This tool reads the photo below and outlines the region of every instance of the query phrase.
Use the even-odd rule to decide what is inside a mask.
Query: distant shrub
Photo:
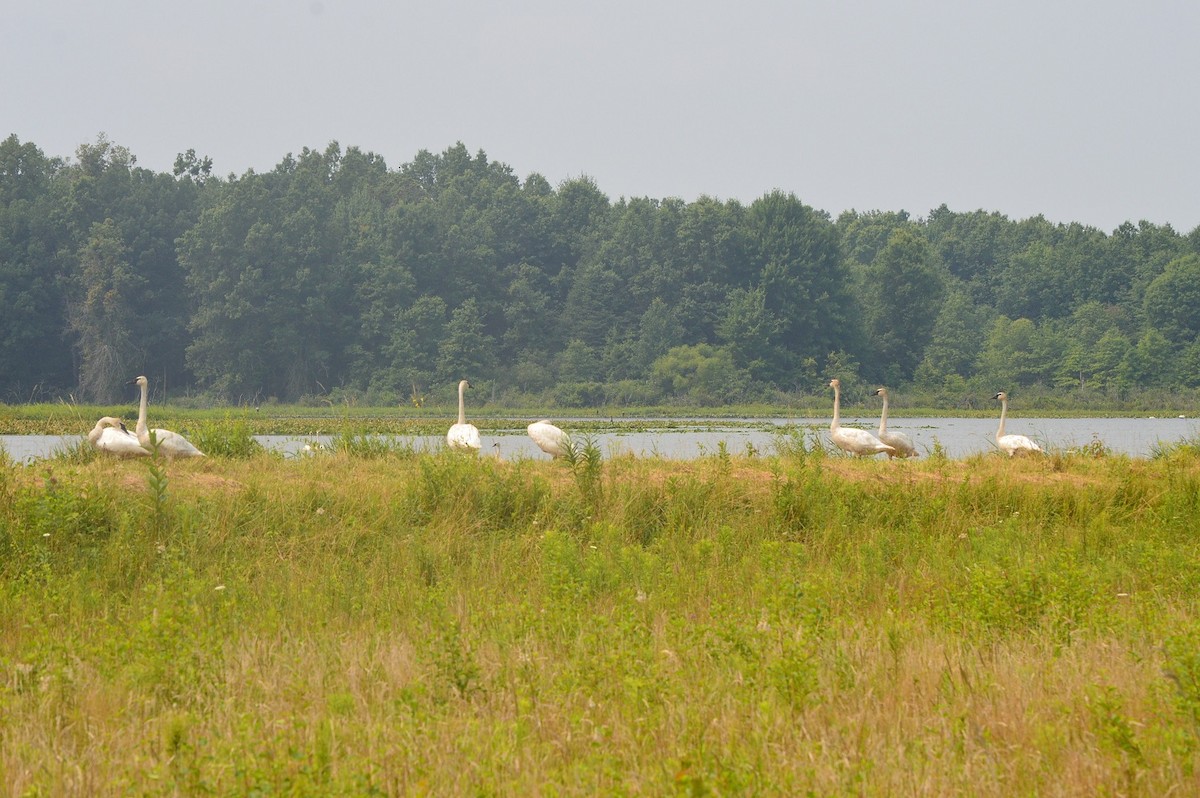
[[[553,393],[553,398],[555,403],[563,407],[572,407],[576,408],[589,407],[599,407],[604,405],[606,396],[606,387],[603,383],[595,382],[574,382],[557,385]]]

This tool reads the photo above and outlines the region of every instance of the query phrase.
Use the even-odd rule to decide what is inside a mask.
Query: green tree
[[[842,266],[837,232],[827,216],[803,204],[793,195],[775,192],[757,200],[750,206],[747,215],[749,248],[759,273],[759,286],[763,289],[767,309],[780,323],[779,333],[773,336],[762,356],[769,377],[778,384],[797,380],[804,359],[819,358],[839,348],[861,351],[860,331],[853,322],[854,308],[847,285],[848,275]]]
[[[621,281],[613,271],[598,263],[592,263],[580,268],[567,295],[563,313],[557,318],[563,340],[575,338],[594,348],[601,348],[604,344],[610,329],[615,325],[614,318],[621,295]]]
[[[59,161],[47,158],[33,143],[21,143],[14,134],[0,142],[0,336],[0,397],[24,401],[47,387],[51,392],[71,390],[75,380],[71,348],[63,343],[67,332],[65,285],[58,277],[70,267],[63,255],[78,249],[65,218],[64,182]]]
[[[661,298],[655,297],[639,321],[637,345],[633,372],[641,376],[646,374],[655,360],[673,347],[684,343],[684,329],[676,314]]]
[[[478,312],[478,306],[474,299],[469,299],[452,312],[445,329],[445,337],[438,349],[438,374],[442,381],[448,382],[463,379],[489,379],[496,373],[495,341],[485,333]]]
[[[600,361],[596,350],[579,339],[572,339],[557,358],[557,369],[558,377],[561,382],[574,382],[583,383],[600,381]]]
[[[1147,322],[1157,330],[1174,346],[1184,346],[1200,338],[1200,255],[1190,254],[1169,262],[1164,271],[1150,283],[1145,292],[1144,306]]]
[[[1055,382],[1060,385],[1084,388],[1097,382],[1093,387],[1104,388],[1116,376],[1115,369],[1124,357],[1123,349],[1113,360],[1112,354],[1119,341],[1129,344],[1120,330],[1123,314],[1120,308],[1104,305],[1096,301],[1090,301],[1076,307],[1067,326],[1066,347],[1062,363],[1062,370]]]
[[[140,281],[128,264],[127,253],[113,222],[107,221],[93,225],[91,236],[79,255],[79,274],[68,316],[69,328],[75,339],[75,347],[79,357],[79,385],[87,398],[97,402],[116,402],[127,380],[134,347],[132,332],[135,311],[132,301],[139,288]]]
[[[1122,391],[1132,387],[1127,378],[1125,366],[1129,358],[1132,345],[1126,336],[1118,329],[1112,328],[1105,331],[1090,350],[1090,356],[1084,366],[1085,370],[1090,371],[1092,384],[1098,389]]]
[[[507,287],[507,295],[503,310],[505,325],[502,341],[502,357],[509,363],[519,359],[522,353],[545,353],[557,349],[556,329],[558,316],[552,297],[553,289],[541,271],[531,264],[523,263],[512,269],[513,275]]]
[[[439,349],[444,338],[447,319],[447,308],[441,297],[423,296],[417,298],[409,307],[398,310],[393,320],[391,341],[383,348],[383,359],[387,365],[371,379],[372,388],[396,391],[410,390],[420,394],[421,389],[444,379],[439,367]]]
[[[1122,366],[1122,377],[1125,385],[1156,388],[1173,384],[1177,378],[1173,354],[1173,347],[1166,337],[1156,329],[1147,329],[1141,335],[1134,346],[1127,351],[1125,360]]]
[[[766,361],[772,351],[773,341],[777,339],[783,325],[767,307],[766,292],[762,286],[747,289],[736,288],[729,292],[726,308],[717,329],[719,338],[730,351],[736,364],[747,371],[753,379],[764,380],[769,379],[773,366]]]
[[[1014,386],[1027,386],[1035,383],[1044,364],[1039,361],[1037,350],[1037,328],[1033,321],[1025,318],[1012,320],[1002,316],[995,320],[986,337],[977,365],[977,376],[984,384],[998,386],[997,390],[1008,390]]]
[[[944,384],[948,377],[967,378],[972,374],[984,342],[980,331],[987,327],[987,311],[976,306],[964,290],[950,290],[937,315],[930,333],[930,338],[914,377],[918,383],[931,387]]]
[[[923,238],[909,229],[895,230],[866,270],[865,297],[868,333],[874,353],[874,370],[886,383],[895,385],[910,380],[930,341],[946,291],[947,277],[934,261],[933,253]]]

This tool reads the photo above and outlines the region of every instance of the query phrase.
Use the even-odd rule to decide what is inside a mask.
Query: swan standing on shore
[[[829,386],[833,388],[835,397],[833,416],[830,428],[830,438],[838,447],[849,453],[860,456],[868,456],[883,452],[893,456],[897,453],[895,448],[883,442],[869,431],[853,428],[842,428],[840,424],[840,380],[835,378],[830,381]]]
[[[917,451],[911,439],[906,434],[887,430],[887,423],[889,399],[887,388],[879,387],[871,395],[881,395],[883,404],[879,428],[877,436],[883,443],[892,446],[895,450],[894,454],[889,453],[889,458],[896,457],[906,458],[917,455]]]
[[[1005,434],[1005,425],[1008,403],[1007,393],[1000,391],[993,398],[1001,401],[1002,409],[998,428],[995,436],[998,447],[1011,457],[1019,453],[1024,454],[1041,453],[1042,449],[1039,445],[1024,435],[1012,434]]]
[[[447,443],[452,448],[463,450],[472,450],[477,452],[481,447],[481,440],[479,430],[472,424],[466,423],[465,412],[465,403],[464,392],[466,388],[472,387],[468,380],[464,379],[459,382],[458,389],[458,421],[449,428],[447,435]]]
[[[202,457],[206,455],[183,436],[175,432],[161,428],[149,429],[147,423],[148,393],[148,379],[144,376],[140,376],[128,383],[138,385],[141,391],[139,409],[139,415],[136,428],[137,438],[142,448],[151,453],[156,442],[159,452],[170,458],[181,457]],[[151,431],[154,435],[154,442],[151,441]]]

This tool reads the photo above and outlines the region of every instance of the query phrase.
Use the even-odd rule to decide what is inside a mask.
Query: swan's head
[[[880,387],[871,393],[873,396],[876,395],[882,396],[886,398],[888,394],[886,387]]]
[[[836,388],[834,389],[840,388],[840,380],[834,377],[829,383],[829,387]]]
[[[148,379],[144,376],[139,376],[125,384],[130,385],[138,385],[139,387],[148,385]]]
[[[1004,401],[1008,398],[1005,392],[1002,391],[995,394],[992,398],[995,400],[999,400]]]
[[[469,381],[464,379],[459,382],[459,389],[461,390],[467,388],[471,388],[473,387]]]

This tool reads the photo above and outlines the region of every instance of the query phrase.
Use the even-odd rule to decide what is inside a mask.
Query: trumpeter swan
[[[458,421],[448,429],[447,442],[451,448],[478,451],[481,447],[481,440],[479,430],[473,425],[466,422],[465,415],[465,403],[464,392],[466,388],[472,387],[468,380],[464,379],[459,382],[458,389]]]
[[[158,428],[150,430],[147,424],[148,390],[148,379],[144,376],[139,376],[127,384],[137,384],[141,390],[138,421],[136,428],[138,441],[143,448],[150,453],[156,443],[160,452],[167,457],[204,457],[203,453],[182,435],[169,430]],[[151,439],[152,431],[154,436],[154,443]]]
[[[1005,425],[1008,403],[1007,393],[1000,391],[993,398],[1001,401],[1002,409],[998,428],[995,437],[998,447],[1011,457],[1018,453],[1024,454],[1042,451],[1041,447],[1029,438],[1023,435],[1013,434],[1005,434]]]
[[[555,458],[566,457],[573,446],[570,435],[547,420],[541,420],[530,424],[527,428],[528,435],[541,450]]]
[[[895,454],[889,453],[889,458],[896,457],[906,458],[917,455],[917,451],[910,437],[903,433],[887,430],[888,407],[889,403],[888,390],[884,387],[880,387],[874,391],[872,395],[878,395],[882,397],[883,403],[879,428],[877,436],[882,442],[891,446],[895,449]]]
[[[853,428],[841,428],[840,423],[840,380],[835,378],[831,380],[829,384],[834,390],[835,395],[833,416],[830,428],[830,436],[835,445],[849,453],[860,456],[871,455],[882,452],[895,455],[896,451],[893,447],[881,441],[873,434],[864,430]]]
[[[86,437],[92,446],[101,451],[123,457],[138,456],[144,456],[149,453],[142,448],[135,434],[129,432],[125,427],[121,419],[114,417],[102,417]]]

